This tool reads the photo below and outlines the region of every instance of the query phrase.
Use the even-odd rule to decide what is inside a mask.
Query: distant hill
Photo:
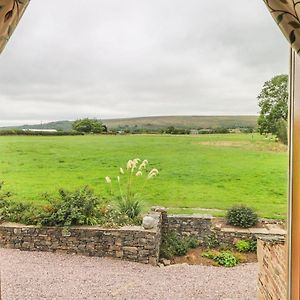
[[[156,116],[151,117],[126,118],[118,119],[105,119],[101,121],[110,129],[125,128],[130,127],[128,128],[138,127],[148,129],[155,129],[166,128],[170,126],[173,126],[177,128],[213,128],[211,129],[223,127],[228,128],[233,128],[256,127],[257,120],[257,116]],[[42,124],[17,126],[1,127],[0,129],[54,129],[68,131],[72,129],[72,121],[66,121],[59,121]]]

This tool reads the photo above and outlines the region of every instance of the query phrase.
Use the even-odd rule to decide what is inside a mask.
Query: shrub
[[[204,239],[203,246],[207,248],[208,249],[212,249],[220,247],[221,244],[216,234],[211,234],[209,235],[204,237]]]
[[[68,192],[63,189],[59,191],[60,199],[52,199],[45,193],[45,197],[49,204],[43,206],[39,206],[34,203],[26,203],[9,200],[10,193],[1,193],[3,182],[0,183],[0,221],[7,221],[20,223],[28,225],[60,226],[83,225],[101,225],[107,227],[117,227],[127,225],[140,225],[142,220],[139,217],[131,218],[126,214],[113,207],[106,205],[87,187],[77,190],[74,192]]]
[[[40,212],[39,207],[35,206],[34,205],[30,203],[26,203],[18,202],[6,199],[6,200],[2,199],[0,202],[0,220],[3,221],[7,221],[25,224],[31,225],[35,225],[39,223],[39,216]]]
[[[254,240],[240,240],[235,243],[235,248],[240,252],[255,252],[257,249],[257,242]]]
[[[242,240],[240,240],[236,242],[235,245],[236,249],[240,252],[249,252],[250,250],[250,241]]]
[[[38,207],[33,205],[30,203],[25,203],[13,201],[9,199],[11,195],[9,192],[1,192],[2,188],[3,188],[4,182],[0,182],[0,221],[5,221],[16,222],[26,224],[33,224],[33,225],[38,223],[39,209]]]
[[[169,259],[173,258],[175,256],[182,256],[186,254],[188,250],[188,244],[186,240],[182,239],[174,232],[170,232],[165,234],[162,236],[162,241],[160,251],[160,256]]]
[[[250,243],[250,247],[249,251],[252,252],[256,252],[257,250],[257,241],[253,240],[251,240]]]
[[[214,260],[220,265],[226,267],[233,267],[237,265],[238,264],[238,260],[231,252],[227,251],[224,251],[217,255]]]
[[[234,207],[228,210],[226,217],[227,221],[227,223],[231,225],[245,228],[249,228],[257,224],[258,220],[258,217],[256,213],[251,208],[242,206],[237,206],[239,207]]]
[[[77,190],[74,192],[70,192],[63,190],[63,189],[59,191],[60,199],[48,199],[50,204],[44,211],[41,216],[41,220],[40,221],[42,225],[53,226],[60,226],[83,225],[94,225],[98,223],[99,213],[99,208],[100,200],[88,187],[84,187],[84,188]]]
[[[189,248],[194,249],[198,247],[199,245],[199,241],[197,239],[191,238],[187,238],[186,240],[188,247]]]
[[[228,251],[224,251],[220,252],[216,251],[206,251],[208,252],[203,252],[202,255],[204,257],[214,260],[218,265],[226,267],[232,267],[236,266],[239,262],[239,260],[232,252]]]

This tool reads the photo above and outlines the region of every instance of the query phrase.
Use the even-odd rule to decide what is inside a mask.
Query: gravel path
[[[241,265],[235,268],[223,268],[200,266],[176,265],[162,268],[105,258],[96,258],[62,254],[56,254],[41,252],[23,252],[16,250],[0,249],[0,261],[2,288],[2,300],[12,300],[73,299],[139,299],[143,300],[150,299],[203,299],[207,300],[214,299],[256,299],[256,278],[257,268],[256,264]]]

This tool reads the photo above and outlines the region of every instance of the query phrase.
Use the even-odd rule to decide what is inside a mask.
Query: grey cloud
[[[0,59],[0,123],[22,120],[46,120],[73,119],[84,116],[107,118],[149,115],[196,114],[202,115],[215,114],[255,114],[258,110],[256,97],[264,81],[279,73],[286,73],[288,68],[288,46],[282,35],[261,1],[235,0],[228,2],[222,0],[210,1],[188,0],[155,0],[151,1],[141,0],[90,0],[83,2],[78,0],[54,1],[41,1],[32,1],[19,26]]]

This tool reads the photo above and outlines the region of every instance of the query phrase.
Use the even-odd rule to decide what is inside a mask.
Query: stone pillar
[[[167,232],[169,227],[168,222],[167,209],[163,207],[156,206],[152,206],[154,207],[151,207],[151,211],[156,212],[157,212],[161,213],[162,221],[162,234],[166,233]]]
[[[259,236],[257,242],[258,272],[258,300],[283,300],[287,299],[288,275],[287,245],[286,245],[284,236],[276,236],[272,237],[268,236]]]

